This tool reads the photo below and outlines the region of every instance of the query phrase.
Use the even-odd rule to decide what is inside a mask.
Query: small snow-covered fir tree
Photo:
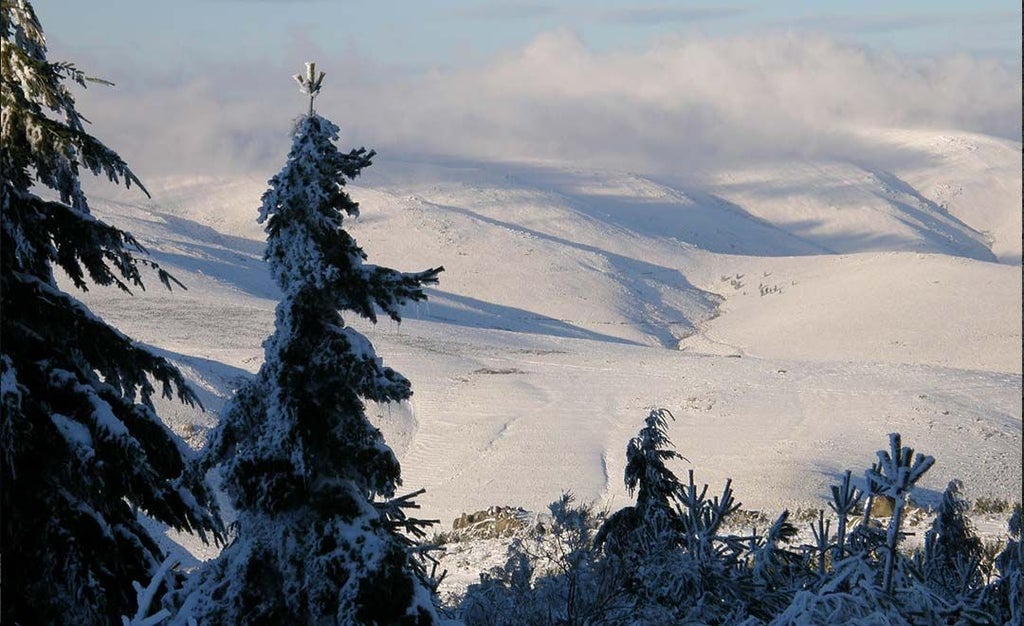
[[[645,421],[645,425],[627,445],[625,475],[625,483],[630,494],[636,493],[637,499],[636,507],[646,519],[657,514],[665,514],[672,509],[673,502],[681,501],[684,494],[683,486],[673,472],[666,466],[666,462],[673,459],[685,459],[671,447],[672,443],[667,434],[667,418],[673,418],[672,414],[664,409],[651,410]]]
[[[348,311],[374,322],[379,310],[398,321],[403,303],[424,299],[423,285],[436,283],[441,267],[410,274],[372,265],[342,223],[346,216],[358,216],[358,206],[345,191],[345,183],[370,164],[373,153],[362,148],[345,153],[337,148],[339,127],[312,111],[297,120],[285,167],[269,181],[258,217],[269,235],[265,257],[284,297],[277,308],[275,331],[264,344],[266,361],[255,378],[238,392],[211,440],[210,462],[222,464],[226,490],[238,512],[236,538],[197,580],[179,615],[194,615],[204,624],[431,624],[437,621],[430,590],[414,568],[408,539],[399,533],[397,521],[377,499],[391,499],[400,483],[400,466],[394,454],[365,415],[364,401],[387,402],[406,400],[411,394],[409,381],[381,363],[368,339],[345,324],[341,311]],[[313,102],[323,77],[308,63],[307,74],[296,77]]]
[[[962,492],[964,483],[954,478],[943,493],[942,501],[930,529],[924,535],[924,576],[928,585],[938,592],[950,597],[966,593],[969,589],[981,586],[984,577],[979,567],[984,556],[984,548],[967,515],[970,506]]]
[[[604,524],[596,539],[599,544],[605,544],[607,551],[616,552],[633,542],[632,535],[644,526],[650,529],[663,528],[667,536],[677,535],[681,530],[675,506],[683,502],[685,494],[684,487],[665,463],[671,460],[684,458],[671,447],[672,443],[667,434],[667,418],[673,418],[672,414],[664,409],[651,410],[645,421],[643,428],[627,443],[624,481],[630,495],[636,493],[637,500],[634,506],[624,508],[612,515]]]
[[[670,412],[664,409],[650,411],[639,433],[627,445],[624,477],[628,491],[637,495],[636,505],[618,510],[608,518],[595,536],[595,543],[621,562],[621,578],[632,603],[631,609],[639,623],[720,623],[735,611],[742,611],[746,604],[738,594],[735,578],[739,565],[735,550],[729,550],[720,532],[724,520],[739,507],[732,496],[731,481],[727,481],[720,496],[708,498],[708,484],[698,489],[691,469],[687,485],[682,483],[666,464],[674,459],[686,459],[673,449],[667,431]]]
[[[162,559],[161,551],[139,521],[136,509],[179,529],[217,536],[220,530],[209,490],[193,466],[189,450],[155,415],[151,398],[156,392],[194,404],[197,400],[175,368],[102,321],[56,284],[53,267],[58,266],[78,289],[86,290],[89,281],[126,290],[143,287],[140,267],[154,267],[165,286],[172,279],[140,254],[145,252],[131,235],[93,217],[79,182],[80,168],[130,186],[140,182],[118,155],[87,133],[66,81],[86,84],[86,76],[69,63],[49,63],[41,26],[28,0],[2,0],[0,7],[0,61],[2,65],[0,147],[2,227],[0,231],[0,329],[0,443],[2,483],[2,622],[6,624],[113,624],[137,609],[133,582],[149,580]],[[45,188],[46,200],[35,192]]]

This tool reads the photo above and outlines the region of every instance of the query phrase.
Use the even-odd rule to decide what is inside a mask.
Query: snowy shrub
[[[1024,574],[1024,540],[1022,532],[1021,507],[1018,503],[1008,523],[1009,538],[1004,549],[995,560],[999,573],[999,579],[990,585],[993,597],[992,607],[1000,623],[1011,624],[1021,624],[1024,617]]]
[[[509,557],[505,565],[481,576],[481,581],[468,589],[461,606],[462,616],[467,626],[533,624],[539,625],[558,624],[573,625],[617,623],[627,615],[630,606],[625,600],[617,558],[604,558],[594,544],[593,535],[599,520],[590,505],[574,505],[573,494],[567,493],[549,506],[552,518],[550,529],[517,539],[509,546]]]
[[[767,618],[775,614],[787,605],[794,591],[800,588],[804,579],[811,577],[807,561],[801,554],[784,547],[796,537],[798,529],[788,521],[788,511],[783,511],[762,536],[754,536],[751,540],[747,562],[753,590],[753,594],[749,602],[749,612],[758,617]]]
[[[634,535],[642,529],[670,529],[681,532],[683,523],[674,505],[685,498],[683,486],[675,475],[666,465],[667,461],[684,458],[669,447],[671,443],[667,435],[667,419],[672,417],[671,412],[662,409],[651,411],[646,419],[644,428],[628,443],[626,451],[625,483],[630,495],[636,494],[637,500],[635,506],[623,508],[608,518],[595,540],[611,553],[620,553],[627,550],[635,543]]]
[[[934,460],[901,446],[899,436],[890,435],[890,450],[878,452],[879,461],[866,474],[870,495],[891,495],[895,501],[894,513],[886,530],[875,526],[866,512],[863,521],[849,533],[845,548],[837,538],[832,565],[817,584],[795,594],[789,605],[772,620],[771,624],[1001,624],[1020,623],[1019,542],[1014,549],[1012,538],[1001,558],[1006,567],[997,580],[988,584],[979,566],[984,556],[982,544],[974,533],[965,515],[969,505],[962,495],[959,480],[950,483],[931,529],[926,533],[924,550],[912,556],[899,552],[896,544],[903,533],[900,527],[902,504],[914,483],[928,470]],[[842,486],[833,488],[833,510],[850,512],[857,497],[846,473]]]
[[[810,521],[813,543],[796,550],[788,545],[798,532],[785,511],[763,530],[736,536],[723,531],[727,518],[739,509],[728,481],[720,495],[709,498],[707,484],[698,489],[691,470],[686,484],[680,482],[664,461],[681,457],[668,447],[666,411],[653,411],[627,447],[626,486],[637,498],[636,504],[613,513],[593,534],[594,517],[588,507],[573,507],[568,495],[551,506],[554,522],[550,535],[519,538],[510,548],[507,564],[486,574],[468,590],[460,609],[467,626],[529,624],[611,624],[625,626],[691,624],[810,626],[821,625],[1020,624],[1021,543],[1019,510],[1011,521],[1011,539],[998,559],[999,577],[988,585],[977,569],[982,547],[963,515],[967,508],[958,482],[951,483],[922,552],[912,556],[898,551],[902,506],[914,484],[931,467],[932,459],[901,446],[899,435],[890,435],[890,447],[867,472],[868,494],[894,497],[896,511],[887,527],[876,526],[866,506],[862,520],[856,520],[863,494],[853,485],[850,471],[831,490],[830,508],[839,519],[831,521],[821,509]]]
[[[981,514],[1004,514],[1008,513],[1012,514],[1014,505],[1005,499],[983,496],[975,499],[970,507],[973,512]]]

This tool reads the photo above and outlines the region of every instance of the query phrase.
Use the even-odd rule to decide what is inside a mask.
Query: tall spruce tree
[[[0,137],[2,228],[0,232],[0,304],[2,319],[0,339],[0,469],[2,477],[2,622],[13,624],[111,624],[136,611],[133,581],[147,581],[163,555],[138,518],[137,509],[178,529],[219,536],[220,522],[211,508],[211,496],[186,447],[156,416],[151,400],[158,386],[162,394],[194,405],[197,400],[177,369],[102,321],[56,284],[53,267],[58,266],[78,289],[87,290],[87,280],[124,289],[144,288],[140,269],[149,265],[168,288],[172,279],[149,260],[136,256],[146,252],[130,234],[102,222],[91,215],[79,178],[81,168],[129,186],[140,183],[121,158],[86,131],[66,81],[86,85],[87,77],[70,63],[48,63],[41,25],[27,0],[2,0],[0,7],[0,60],[2,64],[2,119]]]
[[[254,379],[240,389],[210,441],[209,462],[222,464],[225,488],[238,512],[235,540],[195,581],[192,592],[179,608],[179,621],[195,616],[201,623],[246,624],[431,624],[438,621],[429,589],[414,567],[409,542],[397,527],[408,527],[382,499],[392,498],[400,481],[400,465],[379,431],[366,418],[364,401],[387,402],[406,400],[411,394],[409,381],[381,363],[368,339],[346,325],[340,311],[348,311],[376,323],[378,310],[399,321],[402,303],[424,299],[423,285],[436,283],[441,267],[409,274],[365,263],[367,256],[344,228],[344,217],[358,215],[359,206],[346,193],[344,184],[370,165],[375,152],[362,148],[345,153],[337,149],[339,127],[314,112],[312,104],[323,78],[310,63],[306,75],[295,76],[310,99],[309,113],[299,118],[293,129],[293,143],[284,168],[270,180],[258,216],[269,236],[265,257],[284,295],[276,310],[276,330],[264,344],[265,362]]]

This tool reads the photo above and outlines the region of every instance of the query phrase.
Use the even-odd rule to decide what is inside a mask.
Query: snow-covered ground
[[[505,504],[541,511],[565,489],[613,510],[628,503],[622,482],[625,445],[652,407],[665,407],[675,415],[670,434],[700,480],[718,488],[728,476],[746,509],[823,506],[828,487],[848,468],[860,475],[895,430],[916,450],[937,457],[914,499],[934,503],[951,478],[963,479],[968,497],[1021,498],[1021,144],[959,132],[864,130],[880,150],[918,156],[867,163],[805,160],[746,166],[688,181],[544,163],[481,162],[383,155],[349,190],[364,212],[348,226],[373,262],[409,271],[446,266],[429,302],[408,307],[403,324],[349,322],[367,334],[386,361],[413,381],[414,395],[409,404],[369,408],[402,462],[405,488],[426,488],[421,513],[448,528],[459,513]],[[207,413],[162,401],[160,415],[198,447],[234,387],[262,364],[261,342],[271,332],[277,292],[261,259],[264,235],[255,218],[268,173],[245,177],[147,180],[153,199],[99,185],[90,195],[95,213],[135,234],[189,290],[167,293],[156,286],[132,297],[101,288],[82,296],[90,307],[128,334],[170,356],[197,385]],[[186,538],[186,546],[202,559],[214,553]]]

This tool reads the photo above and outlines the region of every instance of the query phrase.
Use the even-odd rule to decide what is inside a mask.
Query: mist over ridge
[[[921,154],[864,141],[860,128],[910,128],[974,132],[1019,142],[1021,134],[1021,66],[966,55],[916,59],[812,34],[666,38],[641,49],[593,51],[570,30],[544,32],[525,46],[467,66],[418,72],[381,65],[355,52],[342,56],[319,55],[317,60],[330,76],[318,109],[342,125],[343,141],[371,146],[390,154],[435,154],[487,160],[540,160],[683,177],[773,159],[816,158],[871,161],[884,167],[923,158]],[[265,171],[278,161],[288,122],[303,110],[289,77],[309,53],[309,42],[295,41],[290,56],[278,65],[259,65],[246,60],[179,67],[171,73],[86,54],[80,64],[117,84],[116,88],[93,87],[79,94],[82,107],[144,177],[172,173]]]

